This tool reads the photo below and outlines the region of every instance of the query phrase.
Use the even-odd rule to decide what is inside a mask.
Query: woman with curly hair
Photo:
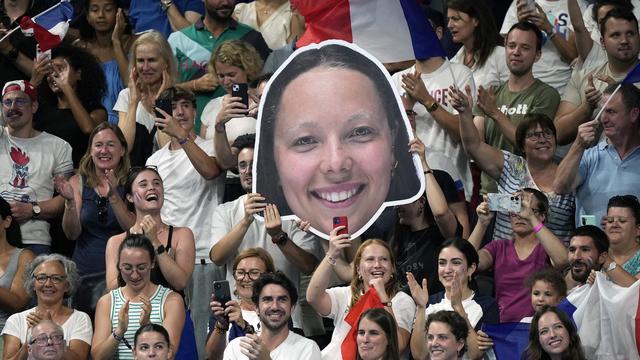
[[[66,257],[58,254],[37,256],[27,267],[24,273],[24,287],[28,294],[35,296],[37,305],[33,308],[11,315],[5,325],[2,334],[4,340],[3,359],[27,359],[28,353],[27,339],[31,328],[44,319],[51,320],[62,327],[67,344],[64,355],[64,359],[84,359],[88,357],[93,333],[91,321],[87,314],[69,307],[64,304],[78,289],[79,279],[75,263]]]
[[[580,338],[575,327],[567,315],[561,310],[553,306],[545,305],[533,316],[529,334],[529,342],[523,358],[529,360],[545,360],[550,359],[582,360],[586,359],[581,344]]]
[[[107,87],[102,103],[107,110],[109,122],[118,124],[118,113],[112,109],[119,94],[127,85],[129,75],[127,55],[132,44],[136,37],[130,34],[130,30],[127,26],[126,18],[119,0],[84,0],[85,16],[79,19],[80,38],[74,44],[86,49],[99,59],[106,79]]]
[[[34,62],[34,68],[31,80],[34,86],[38,86],[39,96],[39,108],[36,114],[34,127],[41,131],[45,131],[61,138],[71,145],[74,168],[78,168],[81,159],[87,149],[89,135],[98,124],[107,120],[107,113],[101,102],[106,89],[106,81],[100,64],[94,56],[86,50],[70,45],[60,45],[52,50],[51,61],[42,56]]]
[[[386,311],[393,315],[398,326],[397,337],[397,348],[400,355],[404,352],[409,343],[416,307],[414,302],[409,295],[399,290],[395,267],[395,258],[388,244],[380,239],[370,239],[362,243],[354,256],[352,277],[350,286],[327,289],[331,280],[335,265],[340,253],[346,248],[351,246],[350,234],[338,234],[339,231],[344,230],[345,226],[338,226],[331,231],[327,255],[321,262],[311,278],[307,291],[307,302],[321,315],[332,319],[335,327],[330,344],[322,350],[322,359],[331,359],[342,358],[341,345],[351,328],[345,320],[349,308],[353,307],[363,295],[373,288],[377,294]]]

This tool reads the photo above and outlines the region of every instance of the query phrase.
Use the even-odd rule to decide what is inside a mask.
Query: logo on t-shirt
[[[8,184],[2,184],[2,191],[0,191],[0,196],[9,201],[29,202],[33,199],[35,199],[35,193],[29,185],[29,167],[30,159],[26,152],[15,146],[12,146],[9,154],[12,162],[12,174]],[[33,198],[28,194],[33,193]]]
[[[509,107],[509,108],[505,105],[500,106],[500,111],[504,113],[506,115],[512,115],[516,114],[519,115],[526,115],[528,111],[528,104],[518,104],[517,106],[513,107]]]

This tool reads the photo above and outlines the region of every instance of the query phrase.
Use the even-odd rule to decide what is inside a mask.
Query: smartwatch
[[[439,108],[439,105],[437,101],[434,101],[434,102],[425,106],[428,112],[431,113],[435,111]]]
[[[276,235],[271,237],[272,242],[277,245],[285,245],[288,240],[288,236],[286,232],[282,231],[280,233]]]
[[[164,245],[160,245],[156,248],[155,252],[156,250],[156,255],[160,255],[166,251],[166,249]]]

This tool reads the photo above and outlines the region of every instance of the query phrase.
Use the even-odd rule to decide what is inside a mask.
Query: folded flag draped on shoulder
[[[446,55],[438,39],[430,25],[424,12],[416,0],[291,0],[291,3],[305,19],[307,26],[305,31],[295,45],[300,47],[330,39],[338,39],[354,43],[369,52],[382,62],[387,63],[418,59],[422,60],[433,57]]]
[[[640,344],[640,317],[638,316],[639,302],[640,281],[636,281],[633,285],[627,288],[621,287],[606,278],[603,273],[598,272],[596,281],[592,286],[584,285],[571,292],[563,302],[560,307],[572,317],[577,327],[585,354],[589,360],[621,359],[632,360],[640,359],[638,344]]]
[[[375,290],[372,286],[358,301],[350,310],[344,320],[352,327],[343,341],[341,345],[342,358],[350,360],[356,358],[357,350],[356,340],[357,330],[357,323],[360,316],[365,310],[372,308],[382,308],[384,307]]]
[[[74,8],[68,0],[62,0],[61,2],[48,9],[32,18],[25,16],[20,20],[20,27],[25,35],[34,35],[41,51],[46,51],[59,45],[66,34],[69,26],[69,20],[73,17]]]

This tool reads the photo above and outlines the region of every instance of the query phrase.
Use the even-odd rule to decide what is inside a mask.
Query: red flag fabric
[[[19,26],[25,32],[29,32],[33,31],[36,41],[39,45],[41,51],[43,52],[58,46],[61,42],[60,36],[52,34],[46,29],[40,25],[36,23],[28,16],[25,16],[21,18]]]
[[[350,310],[344,320],[346,322],[352,327],[343,341],[341,346],[342,358],[344,360],[352,360],[356,358],[357,350],[356,340],[357,330],[357,323],[360,316],[365,310],[372,308],[382,308],[384,307],[377,293],[372,286],[358,301]]]

